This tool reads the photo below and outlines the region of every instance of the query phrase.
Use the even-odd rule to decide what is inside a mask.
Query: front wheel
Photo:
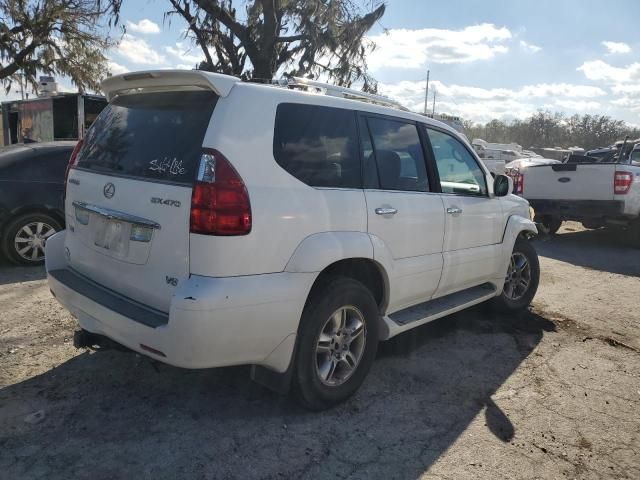
[[[329,408],[349,398],[359,388],[370,369],[376,354],[379,337],[379,315],[376,303],[370,291],[362,284],[352,279],[341,277],[332,277],[314,289],[302,315],[293,382],[294,391],[302,404],[311,410],[321,410]]]
[[[528,307],[535,295],[539,284],[540,268],[537,254],[534,248],[529,241],[524,238],[519,237],[516,242],[510,258],[509,264],[502,293],[493,300],[494,305],[501,310],[514,312],[523,310]]]

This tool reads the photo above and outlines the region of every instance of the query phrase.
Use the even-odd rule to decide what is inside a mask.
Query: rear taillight
[[[247,235],[251,229],[251,212],[249,196],[244,182],[228,160],[218,150],[205,149],[202,154],[197,178],[193,188],[192,194],[190,218],[190,232],[199,234],[227,236],[234,235]]]
[[[78,160],[78,154],[83,144],[83,140],[81,138],[74,148],[72,152],[68,163],[65,171],[65,175],[64,179],[65,183],[65,187],[63,195],[63,200],[66,199],[66,192],[68,176],[71,168],[76,167]]]
[[[614,194],[625,194],[629,191],[631,186],[633,182],[633,173],[629,172],[615,172],[614,177]]]

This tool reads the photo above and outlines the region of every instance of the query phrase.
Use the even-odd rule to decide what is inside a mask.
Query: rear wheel
[[[298,340],[293,387],[298,398],[304,406],[313,410],[322,410],[333,406],[349,398],[359,388],[371,367],[377,350],[379,335],[379,315],[376,303],[370,291],[362,284],[352,279],[341,277],[331,277],[313,292],[303,312]]]
[[[542,230],[547,234],[552,235],[558,231],[562,224],[562,220],[559,218],[552,215],[535,215],[534,222],[542,226]]]
[[[15,264],[22,265],[39,265],[43,264],[45,251],[46,241],[54,234],[62,229],[61,225],[56,219],[49,215],[40,213],[31,213],[20,216],[9,222],[4,230],[2,237],[2,250],[8,260]]]
[[[528,307],[536,293],[538,287],[540,271],[537,253],[529,241],[521,237],[516,242],[511,256],[503,290],[500,296],[495,298],[493,301],[494,306],[504,311],[519,311]]]

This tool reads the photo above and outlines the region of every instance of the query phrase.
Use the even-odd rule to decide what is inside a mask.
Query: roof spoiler
[[[212,90],[221,97],[226,97],[236,83],[240,82],[239,78],[231,76],[196,70],[153,70],[149,71],[132,72],[106,78],[101,85],[106,97],[110,101],[117,95],[129,90],[143,88],[157,88],[191,86],[196,86]]]

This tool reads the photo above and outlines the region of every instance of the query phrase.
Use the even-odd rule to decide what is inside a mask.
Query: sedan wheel
[[[52,216],[45,213],[28,213],[13,219],[3,228],[0,246],[6,258],[15,264],[31,266],[40,265],[44,262],[46,245],[49,238],[63,229],[61,223]]]
[[[25,225],[17,232],[14,238],[14,247],[17,254],[23,259],[30,262],[41,262],[44,258],[46,242],[49,237],[56,233],[56,229],[51,225],[44,222],[33,222]]]

